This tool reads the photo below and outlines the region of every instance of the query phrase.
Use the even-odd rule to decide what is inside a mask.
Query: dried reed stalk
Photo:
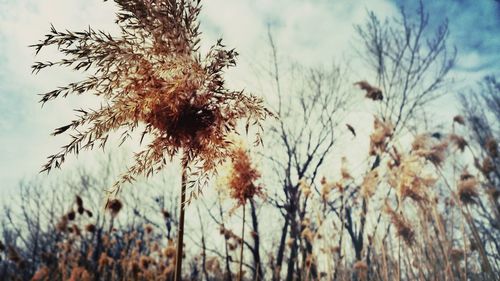
[[[179,217],[179,223],[177,239],[176,252],[176,256],[175,265],[176,263],[175,272],[175,281],[182,281],[182,267],[183,245],[184,228],[185,214],[186,192],[187,176],[187,164],[185,161],[182,165],[181,193],[180,203],[179,212],[180,210]]]

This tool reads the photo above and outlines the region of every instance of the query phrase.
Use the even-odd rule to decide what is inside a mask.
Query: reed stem
[[[179,221],[176,250],[176,260],[175,258],[176,265],[175,272],[175,276],[174,281],[182,281],[182,268],[183,246],[184,225],[185,209],[186,185],[187,179],[186,168],[187,164],[183,162],[182,169],[181,194],[180,205]]]
[[[244,242],[245,224],[245,205],[243,205],[243,219],[241,241],[240,260],[238,281],[242,281],[243,269],[243,258]]]

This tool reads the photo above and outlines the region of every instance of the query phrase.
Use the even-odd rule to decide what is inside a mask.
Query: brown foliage
[[[142,124],[146,125],[141,137],[148,135],[153,139],[147,148],[135,155],[135,162],[115,185],[113,191],[118,191],[122,183],[133,181],[137,175],[149,176],[163,168],[166,163],[165,156],[170,158],[182,151],[184,161],[202,169],[202,175],[214,170],[216,166],[231,155],[228,135],[236,129],[237,121],[244,119],[248,124],[259,124],[265,117],[271,114],[263,105],[260,98],[225,88],[223,73],[225,69],[236,65],[237,52],[225,48],[220,39],[204,56],[198,52],[200,37],[197,19],[200,11],[200,1],[175,1],[115,0],[119,7],[117,22],[121,30],[120,37],[90,28],[83,32],[59,31],[52,26],[50,32],[40,43],[33,45],[37,53],[47,46],[55,45],[67,58],[60,61],[42,63],[38,62],[33,65],[33,72],[38,72],[46,67],[57,65],[85,71],[92,69],[95,74],[86,79],[44,94],[40,102],[44,103],[61,96],[66,97],[69,93],[81,94],[86,93],[93,94],[103,99],[103,105],[97,109],[78,109],[80,116],[69,124],[55,130],[54,136],[73,129],[71,142],[59,152],[51,156],[41,171],[49,171],[63,163],[68,154],[76,154],[83,149],[91,149],[95,146],[104,147],[110,133],[119,129],[125,129],[121,139],[122,143]]]
[[[471,175],[466,171],[464,171],[461,175],[458,184],[458,194],[461,201],[465,204],[471,204],[476,202],[475,200],[478,198],[479,194],[477,187],[478,183],[475,177]]]
[[[366,81],[360,81],[353,84],[359,86],[362,90],[366,91],[366,93],[365,97],[371,99],[375,101],[379,100],[383,100],[383,96],[382,91],[378,88],[374,86],[373,86]]]
[[[230,196],[238,202],[238,205],[245,205],[246,201],[250,200],[256,196],[263,196],[262,186],[258,185],[256,182],[261,176],[259,171],[255,168],[254,168],[248,153],[242,146],[237,146],[233,152],[232,165],[228,183],[230,191]]]

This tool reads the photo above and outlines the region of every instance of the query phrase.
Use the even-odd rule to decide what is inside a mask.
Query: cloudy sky
[[[111,0],[105,3],[100,0],[0,0],[0,195],[13,192],[22,178],[35,176],[47,157],[65,143],[65,138],[54,138],[49,135],[53,128],[63,125],[73,116],[72,108],[95,102],[84,98],[72,98],[51,103],[41,108],[38,95],[79,78],[79,74],[57,69],[42,72],[36,76],[31,74],[30,65],[36,60],[47,60],[54,57],[55,53],[48,51],[35,58],[33,50],[27,46],[36,43],[47,32],[51,23],[58,29],[80,30],[90,26],[113,33],[118,30],[114,24],[115,7]],[[270,26],[279,50],[280,59],[296,61],[310,66],[339,61],[349,61],[354,59],[356,44],[352,25],[364,22],[368,10],[372,10],[381,18],[395,15],[400,4],[414,5],[418,1],[358,0],[206,0],[202,14],[201,25],[206,47],[222,36],[227,45],[235,48],[241,54],[238,69],[229,73],[229,82],[236,87],[257,90],[256,68],[269,57],[269,45],[267,39],[267,30]],[[455,74],[460,77],[468,76],[476,78],[487,73],[500,73],[500,2],[492,0],[450,0],[432,1],[424,1],[430,13],[432,25],[436,25],[445,18],[449,19],[452,43],[458,47],[459,59]],[[98,152],[89,152],[85,159],[95,158]]]

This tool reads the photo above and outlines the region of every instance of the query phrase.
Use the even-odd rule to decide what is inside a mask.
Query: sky
[[[37,58],[28,46],[40,40],[52,24],[58,29],[81,30],[89,26],[116,34],[117,28],[114,24],[115,5],[112,1],[105,2],[98,0],[0,0],[0,194],[8,194],[16,191],[19,180],[36,176],[47,156],[57,152],[67,139],[49,136],[54,128],[64,125],[73,117],[73,108],[96,103],[91,97],[75,97],[50,103],[42,108],[38,101],[38,95],[78,79],[82,75],[63,69],[52,69],[32,76],[30,67],[36,60],[47,60],[58,55],[53,51],[44,51]],[[381,18],[394,16],[403,3],[413,10],[417,1],[361,0],[208,0],[204,2],[201,18],[202,42],[204,49],[221,36],[228,47],[234,47],[240,54],[238,67],[228,73],[228,82],[235,87],[249,89],[259,94],[258,68],[269,60],[268,28],[270,28],[279,51],[279,59],[286,61],[294,61],[309,66],[326,65],[334,61],[350,62],[356,56],[352,50],[357,48],[352,25],[363,23],[369,10],[374,11]],[[458,48],[459,58],[454,74],[458,77],[473,77],[464,83],[473,84],[481,75],[500,73],[500,2],[492,0],[448,0],[432,1],[424,1],[430,15],[431,25],[437,25],[443,18],[448,18],[451,32],[450,41]],[[98,156],[99,152],[86,152],[77,159],[81,162],[89,161]],[[67,166],[77,165],[75,159],[68,160]],[[363,79],[367,79],[360,70],[356,75]],[[454,111],[453,102],[445,111]]]

